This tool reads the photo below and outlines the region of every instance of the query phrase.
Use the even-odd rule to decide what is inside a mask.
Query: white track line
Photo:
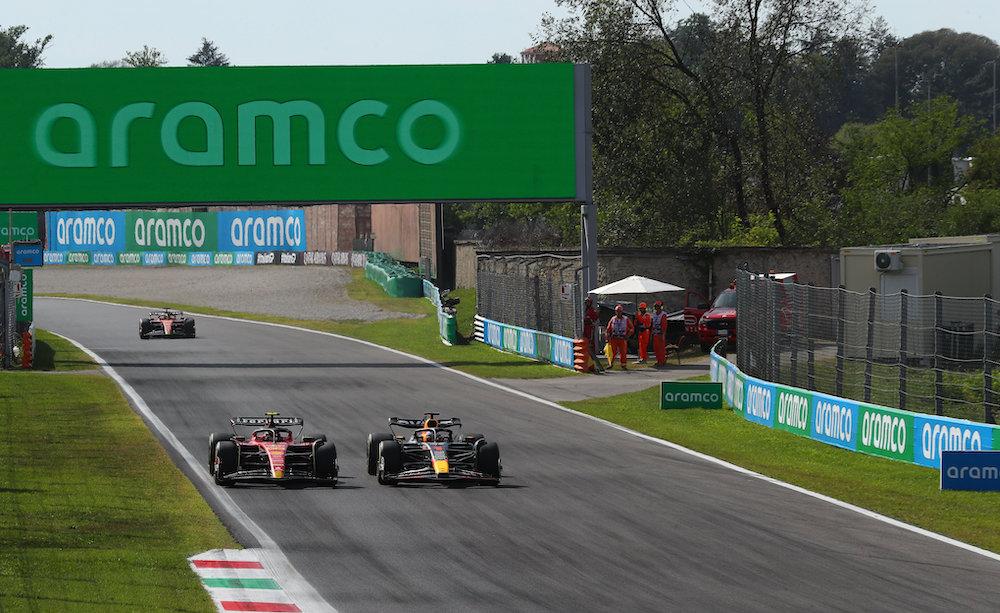
[[[238,506],[225,489],[216,485],[209,477],[203,461],[196,460],[173,433],[156,415],[131,385],[126,381],[100,356],[74,339],[52,332],[71,343],[88,355],[114,380],[130,400],[136,409],[170,445],[190,468],[190,472],[200,481],[225,511],[259,541],[261,548],[256,550],[263,565],[272,571],[283,588],[305,612],[336,613],[335,609],[325,601],[315,589],[295,569],[276,542]]]
[[[367,341],[333,333],[277,323],[189,312],[190,314],[236,322],[275,327],[323,335],[376,348],[419,361],[477,382],[539,403],[547,406],[603,424],[611,428],[734,471],[825,502],[886,524],[948,544],[999,562],[1000,554],[946,536],[804,488],[756,472],[669,441],[650,436],[603,419],[565,407],[556,403],[498,383],[448,367],[428,359]],[[141,309],[151,308],[87,299],[49,297],[49,299],[74,300]]]

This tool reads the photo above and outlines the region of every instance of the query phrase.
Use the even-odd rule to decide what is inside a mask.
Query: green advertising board
[[[16,211],[11,214],[7,212],[0,211],[0,243],[7,244],[11,243],[11,234],[14,241],[31,241],[40,239],[38,224],[38,214],[33,211]]]
[[[217,217],[214,213],[202,212],[157,212],[156,211],[126,211],[126,250],[135,252],[150,251],[170,251],[175,253],[202,252],[216,251],[218,242]]]
[[[913,415],[902,411],[862,404],[858,404],[857,449],[866,453],[910,462],[914,462],[914,426]]]
[[[33,269],[22,269],[22,290],[21,294],[16,300],[16,322],[31,322],[33,319]]]
[[[575,108],[586,80],[573,64],[546,63],[533,65],[325,66],[273,67],[0,70],[0,89],[17,94],[0,97],[0,201],[14,205],[245,202],[512,200],[578,200],[583,197],[577,179],[584,121],[577,121]]]
[[[663,381],[660,387],[660,409],[698,408],[721,409],[723,405],[723,388],[721,383],[711,382],[669,382]]]
[[[776,395],[775,418],[774,427],[784,430],[803,436],[809,436],[811,396],[803,391],[775,384]]]

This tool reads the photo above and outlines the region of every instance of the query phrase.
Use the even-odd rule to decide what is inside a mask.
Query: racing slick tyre
[[[209,436],[209,441],[208,450],[209,454],[208,459],[208,469],[211,475],[213,471],[214,467],[215,452],[216,444],[221,441],[230,440],[233,438],[233,433],[222,432],[220,433],[211,433]]]
[[[237,471],[238,467],[238,447],[233,441],[220,441],[216,444],[215,453],[217,464],[214,470],[214,480],[217,485],[226,486],[232,484],[232,480],[225,478],[225,475],[231,474]]]
[[[379,464],[377,472],[377,478],[379,483],[385,485],[392,485],[397,482],[386,475],[400,473],[403,467],[402,456],[402,448],[399,443],[394,440],[383,440],[379,445],[378,449],[379,459]]]
[[[313,433],[314,434],[309,434],[302,437],[303,442],[309,442],[313,441],[322,442],[326,442],[327,438],[326,435]]]
[[[480,446],[477,451],[476,460],[477,469],[481,472],[493,478],[499,479],[501,475],[501,469],[499,447],[497,443],[493,442]]]
[[[367,470],[369,475],[376,475],[379,459],[379,446],[382,441],[394,441],[393,435],[389,433],[372,433],[368,435],[366,451],[367,451]]]
[[[314,469],[317,476],[324,478],[331,478],[336,479],[338,475],[337,452],[334,442],[326,441],[324,436],[324,441],[319,442],[315,445],[314,458]],[[336,481],[332,483],[335,485]]]
[[[475,449],[480,448],[485,442],[485,435],[478,433],[472,433],[465,435],[464,439],[466,443],[472,444]]]

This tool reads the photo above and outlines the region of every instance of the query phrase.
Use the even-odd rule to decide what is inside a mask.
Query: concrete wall
[[[375,240],[374,244],[375,250],[388,253],[399,260],[409,262],[418,262],[420,258],[420,217],[419,204],[379,204],[372,207],[372,227]]]
[[[455,241],[455,288],[476,288],[476,281],[477,263],[476,261],[478,241],[467,240],[463,241]]]

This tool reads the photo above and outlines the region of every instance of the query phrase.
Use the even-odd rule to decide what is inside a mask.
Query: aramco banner
[[[587,81],[572,64],[545,63],[530,65],[323,66],[278,67],[91,69],[0,70],[0,91],[17,93],[0,97],[0,202],[12,205],[310,202],[321,201],[578,200],[576,175],[578,162],[576,104]]]
[[[746,375],[735,365],[713,351],[711,355],[710,380],[722,384],[726,402],[748,420],[766,426],[785,430],[792,433],[846,449],[934,468],[940,468],[942,452],[1000,450],[1000,427],[958,419],[918,413],[849,400],[818,392],[769,383]]]
[[[114,255],[123,253],[136,254],[147,252],[190,253],[276,251],[305,251],[307,247],[304,228],[305,219],[303,210],[265,210],[222,212],[170,212],[136,210],[132,211],[63,211],[46,213],[48,250],[55,252],[91,252]]]

